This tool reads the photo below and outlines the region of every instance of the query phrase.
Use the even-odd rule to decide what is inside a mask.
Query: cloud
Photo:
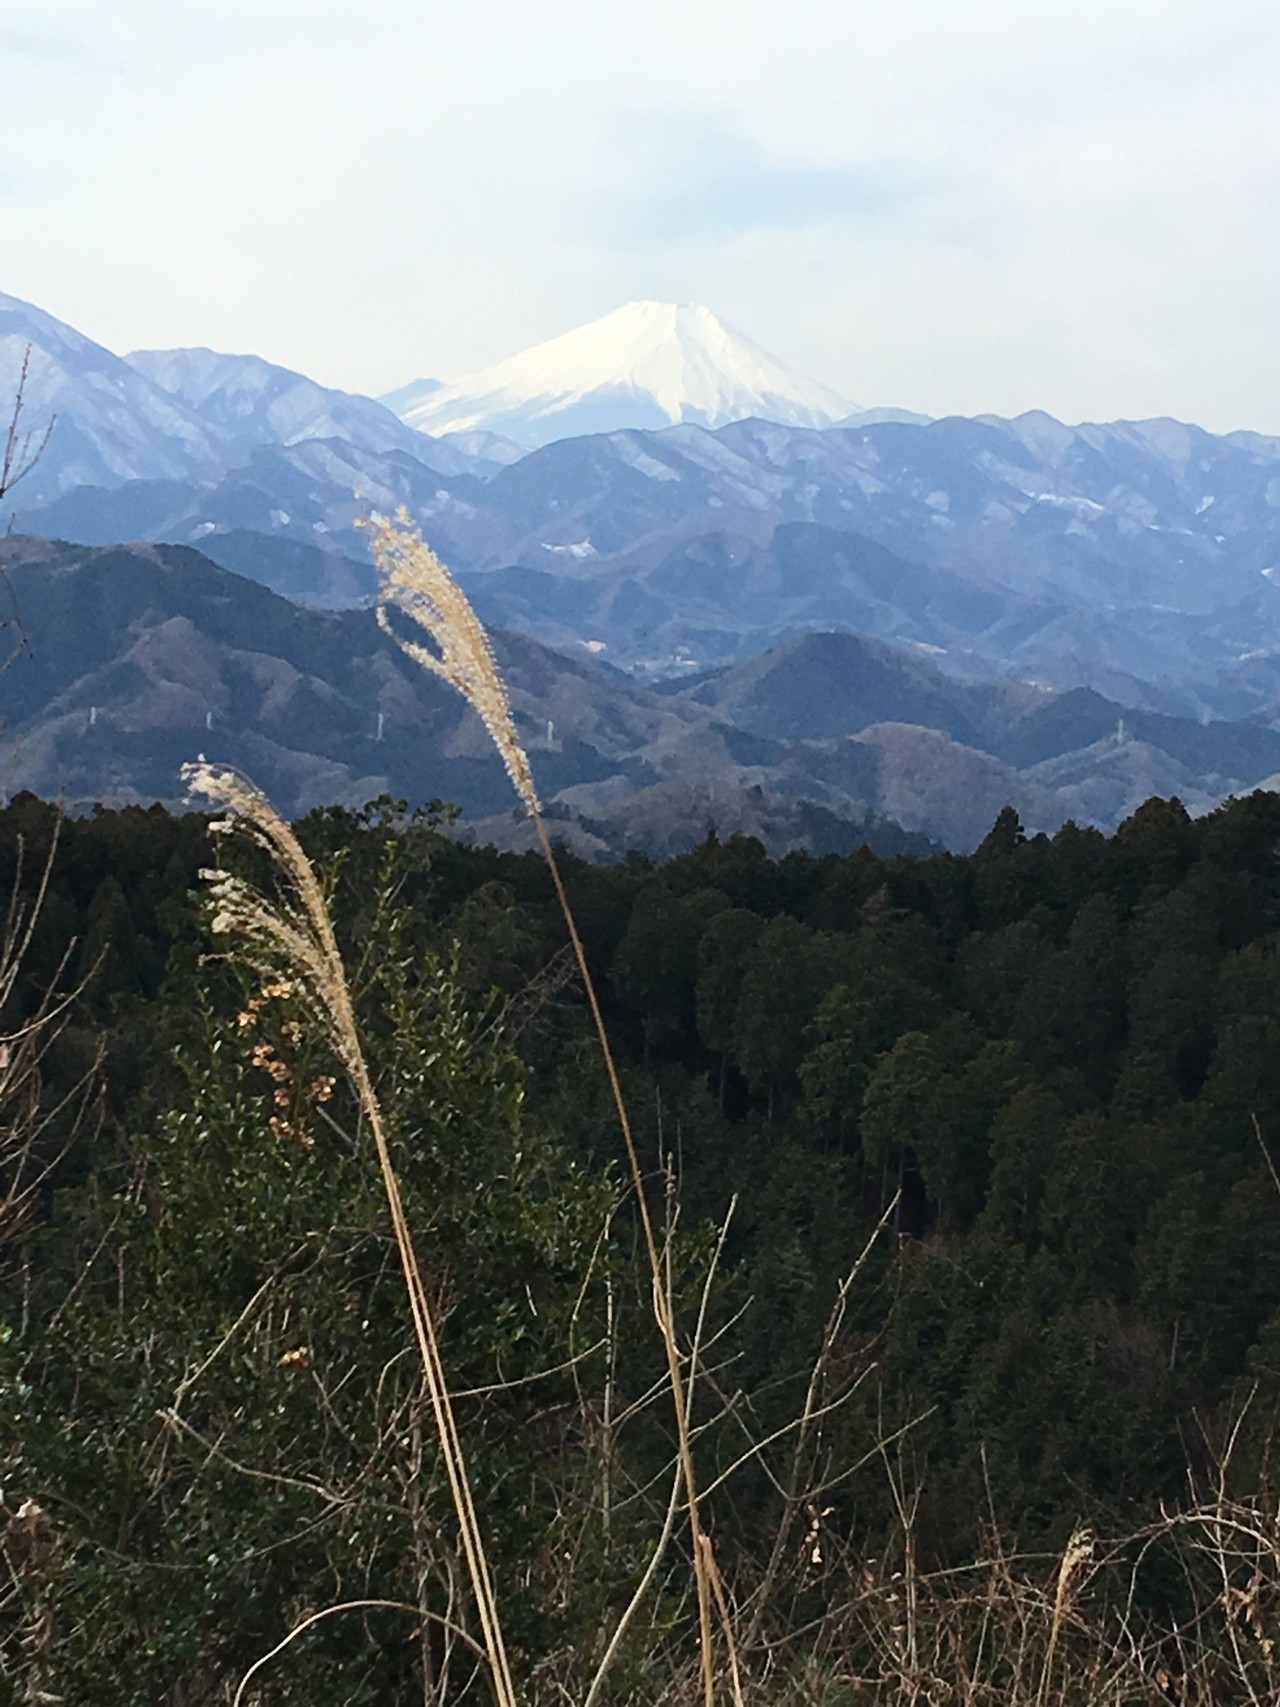
[[[42,68],[70,68],[107,74],[116,68],[112,56],[91,44],[70,26],[45,17],[33,16],[22,22],[0,22],[0,63],[8,68],[10,80],[27,64]]]
[[[756,231],[785,232],[832,221],[863,231],[902,222],[921,198],[923,188],[910,175],[881,162],[837,165],[778,162],[765,156],[758,145],[697,113],[658,126],[629,121],[616,153],[631,163],[620,186],[610,188],[590,217],[591,230],[603,241],[660,249],[697,241],[718,241]]]

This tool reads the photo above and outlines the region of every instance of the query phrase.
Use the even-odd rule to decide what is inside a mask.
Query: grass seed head
[[[270,852],[293,892],[289,898],[267,898],[239,875],[217,868],[200,871],[209,891],[212,933],[240,938],[246,958],[267,978],[262,995],[274,997],[297,993],[322,1023],[345,1067],[363,1072],[363,1062],[338,949],[319,881],[293,831],[262,793],[234,770],[200,761],[183,766],[181,775],[191,794],[229,812],[228,818],[212,826],[220,835],[239,830]]]
[[[449,571],[402,508],[394,519],[375,514],[369,521],[382,598],[376,613],[381,628],[419,665],[442,678],[463,695],[479,715],[495,745],[516,791],[533,814],[539,809],[528,758],[518,738],[506,689],[484,628]],[[393,626],[387,611],[392,605],[427,633],[436,650],[403,636]]]

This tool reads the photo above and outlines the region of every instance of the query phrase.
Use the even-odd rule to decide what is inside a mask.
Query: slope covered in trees
[[[992,1548],[1062,1550],[1082,1522],[1104,1537],[1136,1534],[1198,1486],[1243,1498],[1267,1475],[1280,1371],[1280,796],[1258,793],[1193,822],[1176,801],[1151,800],[1110,838],[1074,827],[1028,839],[1007,811],[972,857],[769,856],[751,839],[708,840],[668,864],[564,865],[616,1045],[656,1208],[668,1218],[673,1296],[705,1368],[695,1421],[707,1521],[736,1617],[744,1663],[795,1668],[815,1627],[834,1676],[872,1663],[842,1622],[856,1583],[969,1566]],[[313,1611],[352,1600],[384,1603],[319,1622],[252,1700],[402,1702],[481,1691],[455,1627],[469,1618],[396,1290],[387,1227],[355,1105],[288,987],[262,986],[210,952],[192,886],[210,856],[206,820],[135,809],[66,822],[28,795],[0,814],[0,880],[30,901],[57,827],[47,892],[3,1022],[12,1037],[52,987],[74,993],[49,1030],[38,1084],[6,1109],[0,1392],[11,1583],[2,1602],[9,1679],[81,1702],[222,1701],[249,1666]],[[671,1429],[610,1107],[545,866],[537,859],[457,846],[425,816],[388,802],[362,813],[316,812],[299,829],[326,877],[444,1333],[513,1643],[530,1695],[585,1694],[602,1649],[663,1529]],[[686,1580],[669,1568],[624,1639],[608,1693],[641,1698],[692,1627]],[[1163,1631],[1195,1616],[1197,1578],[1150,1544],[1134,1604]],[[24,1554],[13,1538],[24,1501],[44,1524]]]

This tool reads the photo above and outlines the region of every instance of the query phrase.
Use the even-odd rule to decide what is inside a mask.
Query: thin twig
[[[485,1651],[465,1630],[450,1620],[427,1609],[405,1602],[373,1598],[348,1601],[329,1606],[311,1614],[295,1626],[283,1640],[256,1661],[242,1677],[231,1706],[240,1707],[246,1688],[258,1671],[284,1651],[299,1637],[322,1620],[351,1610],[372,1609],[405,1611],[425,1621],[436,1623],[470,1647],[483,1659],[487,1658]]]

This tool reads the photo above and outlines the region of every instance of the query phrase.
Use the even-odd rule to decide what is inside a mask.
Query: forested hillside
[[[792,854],[780,861],[747,837],[705,842],[668,864],[562,865],[621,1062],[691,1369],[705,1518],[746,1685],[810,1700],[919,1684],[933,1652],[1015,1700],[999,1631],[1021,1630],[1044,1691],[1058,1650],[1132,1669],[1107,1699],[1177,1699],[1201,1666],[1217,1700],[1271,1687],[1275,1582],[1255,1557],[1206,1551],[1196,1501],[1234,1502],[1268,1525],[1275,1404],[1280,1400],[1280,796],[1259,792],[1193,821],[1176,800],[1150,800],[1110,837],[1069,824],[1053,837],[1026,835],[1008,810],[971,857]],[[449,1508],[425,1426],[383,1204],[358,1109],[296,989],[255,979],[211,948],[196,873],[211,860],[207,820],[136,808],[58,823],[55,811],[22,795],[0,814],[0,882],[14,896],[5,1016],[0,1454],[9,1580],[0,1602],[8,1700],[214,1703],[295,1627],[328,1608],[252,1685],[244,1702],[401,1703],[483,1697]],[[460,847],[438,816],[386,803],[310,814],[298,832],[323,872],[440,1321],[516,1668],[528,1699],[583,1700],[612,1630],[666,1533],[677,1535],[626,1630],[604,1696],[650,1700],[684,1687],[693,1613],[668,1465],[670,1412],[611,1105],[546,866],[535,857]],[[1047,1639],[988,1605],[988,1635],[952,1583],[1041,1585],[1027,1602]],[[48,879],[29,945],[19,915]]]

